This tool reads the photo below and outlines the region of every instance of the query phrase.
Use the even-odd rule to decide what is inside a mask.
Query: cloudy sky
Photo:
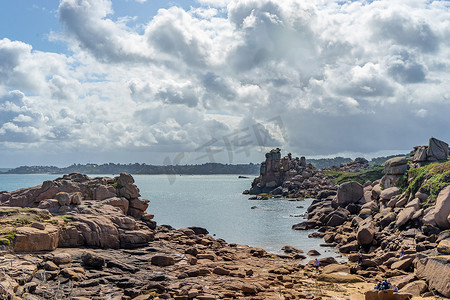
[[[93,162],[197,163],[207,161],[234,162],[260,162],[266,149],[277,146],[296,155],[313,157],[343,155],[361,155],[372,156],[409,151],[414,145],[426,144],[431,135],[450,142],[450,1],[402,1],[264,0],[204,0],[188,1],[126,0],[29,0],[0,2],[0,168],[24,165],[64,165]]]

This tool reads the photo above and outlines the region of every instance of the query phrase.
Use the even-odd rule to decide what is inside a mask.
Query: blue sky
[[[413,146],[425,144],[431,136],[450,142],[448,112],[450,108],[450,26],[449,1],[413,0],[409,1],[235,0],[162,1],[150,0],[97,0],[25,1],[0,1],[0,167],[12,167],[20,165],[68,165],[74,163],[133,162],[159,164],[182,159],[179,163],[218,161],[227,163],[260,162],[271,147],[280,147],[286,152],[309,157],[358,156],[372,157],[409,151]]]
[[[34,50],[54,52],[63,52],[67,51],[66,45],[57,41],[48,40],[50,32],[62,33],[62,29],[59,22],[58,12],[59,1],[51,0],[20,0],[18,1],[0,1],[0,36],[8,38],[12,40],[19,40],[32,45]],[[114,17],[116,19],[122,17],[131,16],[136,18],[135,22],[131,21],[130,25],[143,24],[149,22],[160,8],[168,8],[172,6],[179,6],[188,9],[192,6],[199,6],[195,1],[171,1],[153,0],[142,3],[130,0],[119,0],[113,2],[112,7],[115,12]]]

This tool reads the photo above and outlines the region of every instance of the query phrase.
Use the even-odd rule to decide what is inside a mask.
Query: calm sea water
[[[280,253],[281,246],[290,245],[305,251],[315,249],[327,256],[337,256],[334,249],[318,247],[324,240],[307,238],[308,234],[314,231],[293,231],[291,226],[304,220],[300,215],[305,214],[307,208],[312,200],[308,199],[304,201],[289,201],[285,199],[276,199],[257,201],[248,199],[248,195],[242,195],[242,191],[250,187],[252,179],[240,179],[235,175],[176,176],[171,178],[166,175],[134,175],[135,181],[141,192],[142,197],[150,200],[148,212],[155,215],[155,219],[159,225],[167,224],[177,228],[192,226],[199,226],[207,228],[210,233],[231,243],[244,244],[263,248],[270,252]],[[10,191],[20,188],[34,186],[40,184],[45,180],[55,179],[59,175],[0,175],[0,190],[6,190]]]

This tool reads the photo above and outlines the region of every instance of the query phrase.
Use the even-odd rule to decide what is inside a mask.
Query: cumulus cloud
[[[52,151],[80,152],[87,151],[153,153],[194,152],[214,141],[214,147],[227,147],[226,137],[249,128],[258,128],[260,136],[265,136],[263,146],[254,130],[247,138],[255,151],[247,160],[259,161],[264,147],[280,146],[297,155],[327,155],[346,152],[373,152],[390,149],[410,149],[413,145],[424,143],[431,134],[450,141],[450,137],[444,126],[450,106],[449,84],[450,22],[448,18],[448,4],[442,1],[350,1],[199,0],[197,6],[187,10],[176,6],[161,10],[148,22],[130,26],[127,20],[140,21],[132,16],[125,16],[114,10],[111,0],[62,0],[57,14],[65,32],[56,37],[66,43],[71,52],[67,55],[34,51],[31,45],[6,39],[0,40],[0,132],[4,147],[40,148]],[[281,120],[282,126],[274,126],[269,120]]]

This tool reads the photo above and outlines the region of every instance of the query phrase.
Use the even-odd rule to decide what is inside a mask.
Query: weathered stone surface
[[[415,273],[418,278],[427,281],[430,289],[434,289],[446,297],[450,297],[450,280],[448,280],[450,277],[450,255],[443,255],[436,257],[429,257],[419,258],[416,263]]]
[[[111,185],[99,185],[95,190],[95,194],[94,199],[99,200],[103,200],[108,198],[115,197],[117,196],[115,187]]]
[[[129,206],[132,208],[139,209],[137,210],[145,211],[148,207],[149,200],[145,199],[134,198],[130,200]]]
[[[434,160],[443,160],[448,158],[449,150],[449,145],[446,143],[442,141],[435,138],[430,138],[428,147],[427,152],[427,159],[429,160],[433,159]]]
[[[404,275],[392,277],[389,280],[393,286],[395,285],[400,289],[402,288],[411,282],[415,280],[416,280],[416,278],[415,274],[407,274],[409,275]]]
[[[340,264],[331,264],[323,267],[322,272],[323,274],[340,273],[350,273],[350,269],[348,265]]]
[[[74,205],[80,205],[82,202],[83,198],[81,192],[77,192],[71,195],[71,204]]]
[[[363,278],[357,275],[341,273],[332,273],[330,274],[320,274],[317,278],[318,281],[321,281],[335,283],[351,283],[364,282]]]
[[[316,250],[311,250],[307,252],[307,255],[312,256],[319,256],[322,254]]]
[[[56,194],[55,199],[58,200],[59,205],[61,206],[65,206],[70,205],[70,195],[68,193],[64,192],[60,192]]]
[[[57,253],[59,254],[55,254],[53,258],[53,262],[57,265],[66,264],[72,262],[72,257],[70,254],[66,253]]]
[[[84,245],[93,247],[108,248],[118,248],[120,244],[119,239],[119,233],[117,228],[109,218],[103,216],[91,215],[76,215],[70,225],[70,226],[63,230],[60,246],[67,247],[80,246]],[[77,243],[82,242],[82,244],[71,245],[72,242]]]
[[[412,265],[413,259],[414,258],[406,258],[393,263],[391,266],[391,269],[407,270]]]
[[[108,197],[108,199],[103,200],[102,203],[106,205],[109,205],[120,208],[124,214],[127,214],[128,213],[129,205],[129,200],[125,199],[127,198],[120,197],[116,197],[112,196],[114,197]]]
[[[405,208],[397,215],[396,226],[399,227],[407,223],[411,218],[415,212],[415,209],[412,207],[408,207],[410,208]]]
[[[384,169],[384,174],[389,175],[400,175],[404,174],[407,170],[408,157],[395,157],[388,160],[384,163],[385,168]]]
[[[374,236],[375,231],[372,222],[367,222],[367,223],[361,226],[360,227],[357,232],[357,238],[358,244],[363,245],[369,245],[372,243]]]
[[[437,198],[435,208],[435,212],[434,216],[436,224],[441,228],[444,229],[448,229],[450,228],[450,224],[448,220],[448,218],[450,214],[450,186],[448,186],[443,189],[442,189]]]
[[[49,212],[54,213],[58,212],[58,211],[60,207],[59,201],[55,199],[46,199],[39,202],[38,208],[43,209],[47,209]]]
[[[425,281],[421,280],[417,280],[410,283],[409,283],[399,290],[400,293],[408,293],[413,295],[414,296],[420,297],[420,295],[426,291],[428,287]]]
[[[82,260],[84,265],[91,268],[97,269],[101,269],[104,267],[105,263],[105,259],[100,255],[93,252],[84,252],[82,255]]]
[[[357,251],[359,249],[358,242],[356,241],[354,241],[339,247],[339,251],[342,253],[349,253],[353,251]]]
[[[450,238],[448,238],[440,241],[437,248],[438,252],[444,255],[450,255]]]
[[[420,208],[420,199],[416,198],[412,200],[406,204],[405,208],[412,207],[413,207],[415,211],[418,211]]]
[[[412,160],[414,162],[423,162],[427,160],[427,148],[429,148],[425,146],[425,147],[422,146],[417,148]]]
[[[348,182],[340,185],[337,192],[337,201],[340,206],[345,207],[347,204],[352,203],[357,203],[363,196],[364,191],[363,190],[363,186],[357,182]]]
[[[165,255],[156,255],[151,258],[151,262],[153,265],[165,267],[166,266],[174,265],[175,263],[175,261],[173,257]]]
[[[143,246],[154,239],[154,235],[152,231],[148,230],[119,230],[120,247],[125,249],[130,248],[142,247]]]
[[[391,188],[387,188],[381,191],[380,198],[384,200],[389,200],[394,196],[398,195],[400,193],[400,189],[397,187],[389,187]]]
[[[20,227],[16,229],[16,236],[14,242],[14,250],[17,252],[26,252],[47,251],[54,250],[58,246],[59,238],[59,228],[50,224],[48,224],[44,230],[34,228],[30,227]]]
[[[391,223],[396,220],[397,215],[393,212],[392,212],[388,214],[381,219],[380,222],[379,222],[382,227],[386,227],[387,226]]]
[[[424,225],[437,226],[435,219],[435,207],[431,207],[431,208],[427,213],[427,209],[424,213],[424,217],[423,215],[422,221]]]

